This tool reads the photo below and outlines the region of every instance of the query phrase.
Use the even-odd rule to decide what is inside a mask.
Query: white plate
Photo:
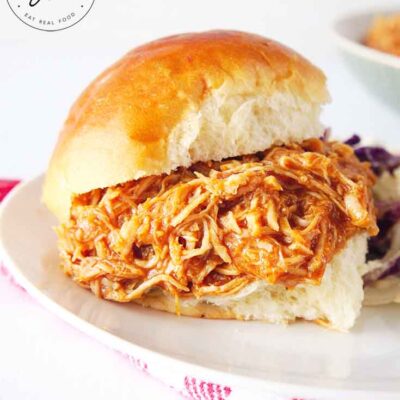
[[[0,219],[0,236],[4,261],[19,282],[43,305],[74,326],[110,346],[134,357],[141,368],[196,399],[288,399],[383,400],[399,400],[400,393],[400,307],[365,308],[352,333],[344,334],[330,331],[309,323],[297,323],[288,327],[251,322],[208,320],[180,317],[131,305],[118,304],[97,299],[89,292],[77,286],[56,267],[58,263],[55,237],[51,228],[56,222],[40,202],[42,177],[20,186],[7,198],[2,207]]]

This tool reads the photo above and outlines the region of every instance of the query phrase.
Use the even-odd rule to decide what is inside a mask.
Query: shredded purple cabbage
[[[377,236],[369,238],[368,247],[367,261],[383,258],[385,256],[391,245],[390,232],[395,224],[400,221],[400,201],[396,202],[376,202],[378,213],[377,223],[379,228],[379,233]]]
[[[361,142],[361,139],[359,135],[355,134],[354,133],[351,137],[344,142],[346,144],[353,147],[357,145]]]
[[[390,153],[386,150],[381,147],[359,147],[361,148],[355,149],[355,153],[361,161],[367,161],[371,163],[371,166],[375,173],[379,176],[385,171],[392,173],[396,168],[400,166],[400,156],[394,155]]]
[[[396,223],[400,222],[400,201],[388,201],[384,202],[376,202],[376,206],[378,214],[377,218],[377,222],[379,229],[379,233],[376,237],[371,237],[368,242],[368,248],[367,261],[378,260],[385,257],[392,245],[391,231]],[[344,143],[354,148],[355,154],[360,160],[369,162],[375,174],[379,176],[385,171],[392,173],[396,168],[400,166],[400,155],[396,155],[392,154],[382,147],[378,146],[360,146],[361,140],[360,135],[354,134],[349,138]],[[379,268],[368,273],[364,278],[364,283],[369,284],[377,280],[382,279],[388,276],[400,274],[400,257],[389,260]]]
[[[377,221],[379,229],[378,235],[369,239],[368,246],[367,261],[375,260],[384,258],[391,247],[392,244],[391,231],[395,224],[400,221],[400,201],[393,201],[391,202],[376,202],[376,206],[378,211],[378,216]],[[399,257],[389,260],[381,268],[372,271],[365,276],[364,279],[365,284],[368,284],[391,275],[396,275],[400,273],[400,258]]]
[[[392,275],[396,275],[400,273],[400,257],[396,258],[396,259],[389,262],[387,268],[382,274],[379,278],[380,279],[382,279]]]
[[[365,285],[370,285],[378,280],[386,278],[386,277],[400,274],[400,257],[390,260],[382,266],[367,273],[363,278]]]
[[[323,135],[319,138],[323,141],[328,141],[331,135],[331,130],[330,128],[326,128],[323,133]]]
[[[362,146],[358,147],[361,141],[360,135],[355,134],[345,141],[345,143],[353,147],[356,155],[362,161],[366,161],[370,163],[372,168],[376,175],[380,176],[385,170],[391,173],[398,167],[400,166],[400,155],[395,155],[389,152],[382,147],[378,146]]]
[[[377,236],[369,238],[368,243],[367,261],[370,261],[383,259],[391,248],[392,242],[391,232],[395,224],[400,221],[400,201],[396,201],[392,202],[376,202],[378,213],[377,223],[379,228],[379,232]],[[367,285],[392,275],[400,274],[400,257],[390,259],[379,268],[371,271],[366,275],[364,277],[364,283]]]

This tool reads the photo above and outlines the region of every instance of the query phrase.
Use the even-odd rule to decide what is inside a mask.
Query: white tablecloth
[[[13,177],[25,179],[44,171],[59,128],[72,101],[92,78],[114,60],[135,45],[170,33],[218,28],[232,28],[257,32],[282,41],[310,58],[327,72],[333,102],[324,112],[324,120],[338,134],[345,136],[355,131],[369,135],[385,136],[398,140],[400,116],[369,95],[365,89],[347,70],[329,38],[328,29],[334,15],[350,10],[376,6],[376,0],[330,1],[299,0],[261,1],[253,0],[239,1],[227,0],[177,1],[97,0],[89,16],[76,26],[61,32],[51,33],[36,31],[22,24],[10,11],[5,0],[0,3],[0,178]],[[167,387],[135,369],[128,360],[70,327],[37,304],[24,292],[10,284],[6,278],[0,276],[0,399],[119,399],[175,399],[180,397]]]

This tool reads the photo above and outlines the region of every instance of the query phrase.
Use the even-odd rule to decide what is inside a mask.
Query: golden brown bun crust
[[[269,96],[278,91],[294,92],[295,97],[307,103],[318,104],[326,102],[328,98],[323,73],[295,52],[278,43],[257,35],[233,31],[211,31],[211,32],[177,35],[158,40],[132,50],[93,81],[74,104],[62,130],[48,170],[44,191],[44,201],[59,218],[64,219],[68,216],[71,194],[87,192],[95,188],[110,186],[147,175],[166,173],[177,166],[200,160],[201,155],[189,160],[178,154],[173,160],[167,143],[175,127],[182,122],[189,111],[198,112],[206,98],[229,81],[233,88],[242,87],[240,94],[244,94],[249,81],[255,84],[246,89],[257,96],[263,94]],[[222,150],[220,157],[228,157]]]

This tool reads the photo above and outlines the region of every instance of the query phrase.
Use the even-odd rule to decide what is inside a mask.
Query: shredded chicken
[[[177,297],[193,295],[197,297],[234,294],[256,279],[262,279],[272,284],[281,283],[290,288],[300,283],[319,284],[327,264],[352,236],[364,229],[375,236],[377,228],[371,193],[375,178],[367,163],[360,163],[349,146],[339,143],[313,139],[298,145],[275,147],[264,152],[217,162],[198,163],[189,168],[181,168],[169,175],[151,176],[104,189],[99,189],[74,197],[69,221],[57,229],[60,245],[63,269],[78,283],[104,298],[122,302],[126,302],[139,298],[153,288],[160,288]]]

